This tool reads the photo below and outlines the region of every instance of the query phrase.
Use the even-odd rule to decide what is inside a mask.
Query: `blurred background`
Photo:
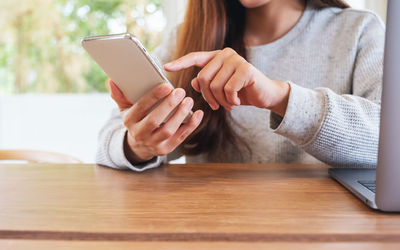
[[[81,47],[80,41],[84,36],[128,32],[137,35],[149,51],[153,51],[160,43],[164,35],[183,20],[186,0],[0,0],[0,149],[33,149],[59,152],[74,156],[85,162],[94,162],[98,132],[109,116],[112,109],[116,107],[107,93],[107,77]],[[386,0],[352,0],[347,2],[356,8],[373,10],[385,20],[386,8]]]

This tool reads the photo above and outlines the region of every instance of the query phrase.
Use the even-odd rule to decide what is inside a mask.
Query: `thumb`
[[[110,79],[109,82],[109,84],[111,92],[111,96],[117,104],[120,110],[121,111],[122,111],[129,108],[133,105],[125,96],[115,83]]]

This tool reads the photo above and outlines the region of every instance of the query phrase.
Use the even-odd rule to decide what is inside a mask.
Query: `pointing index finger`
[[[186,55],[175,60],[164,65],[165,70],[170,71],[177,71],[188,68],[194,66],[203,67],[219,52],[217,51],[202,51],[200,52],[193,52]]]

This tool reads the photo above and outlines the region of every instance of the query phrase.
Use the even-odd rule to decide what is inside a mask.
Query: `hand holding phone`
[[[193,100],[189,97],[185,97],[185,91],[179,88],[175,89],[164,83],[157,86],[138,100],[134,105],[130,102],[112,81],[110,81],[111,95],[118,105],[120,109],[122,119],[128,131],[125,144],[127,145],[125,153],[130,162],[134,163],[138,163],[146,161],[156,156],[160,156],[165,155],[171,152],[178,146],[197,128],[201,121],[203,116],[203,111],[199,110],[194,113],[184,125],[182,123],[190,113],[193,106]],[[172,116],[160,127],[159,124],[170,114],[172,110],[176,110]],[[150,112],[149,112],[156,103],[160,104]]]
[[[156,156],[165,155],[172,151],[188,137],[200,123],[203,115],[203,111],[192,112],[193,102],[191,98],[185,97],[184,89],[175,89],[161,70],[137,38],[129,34],[87,37],[82,40],[82,45],[91,56],[111,79],[110,85],[112,97],[118,104],[124,124],[128,131],[125,143],[129,152],[127,156],[133,162],[142,162]]]

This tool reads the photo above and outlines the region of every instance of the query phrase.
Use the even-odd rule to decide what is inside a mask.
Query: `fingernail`
[[[179,89],[175,89],[173,94],[175,98],[176,97],[178,99],[180,99],[184,97],[185,93],[186,92],[182,89],[178,88]]]
[[[238,107],[240,104],[240,99],[238,98],[235,99],[235,103]]]
[[[218,110],[219,109],[219,105],[215,104],[213,104],[211,105],[210,103],[210,107],[214,110]]]
[[[183,105],[187,108],[188,108],[192,105],[193,101],[191,98],[185,98],[183,101]]]
[[[197,121],[202,119],[204,114],[203,112],[196,112],[195,119]]]

